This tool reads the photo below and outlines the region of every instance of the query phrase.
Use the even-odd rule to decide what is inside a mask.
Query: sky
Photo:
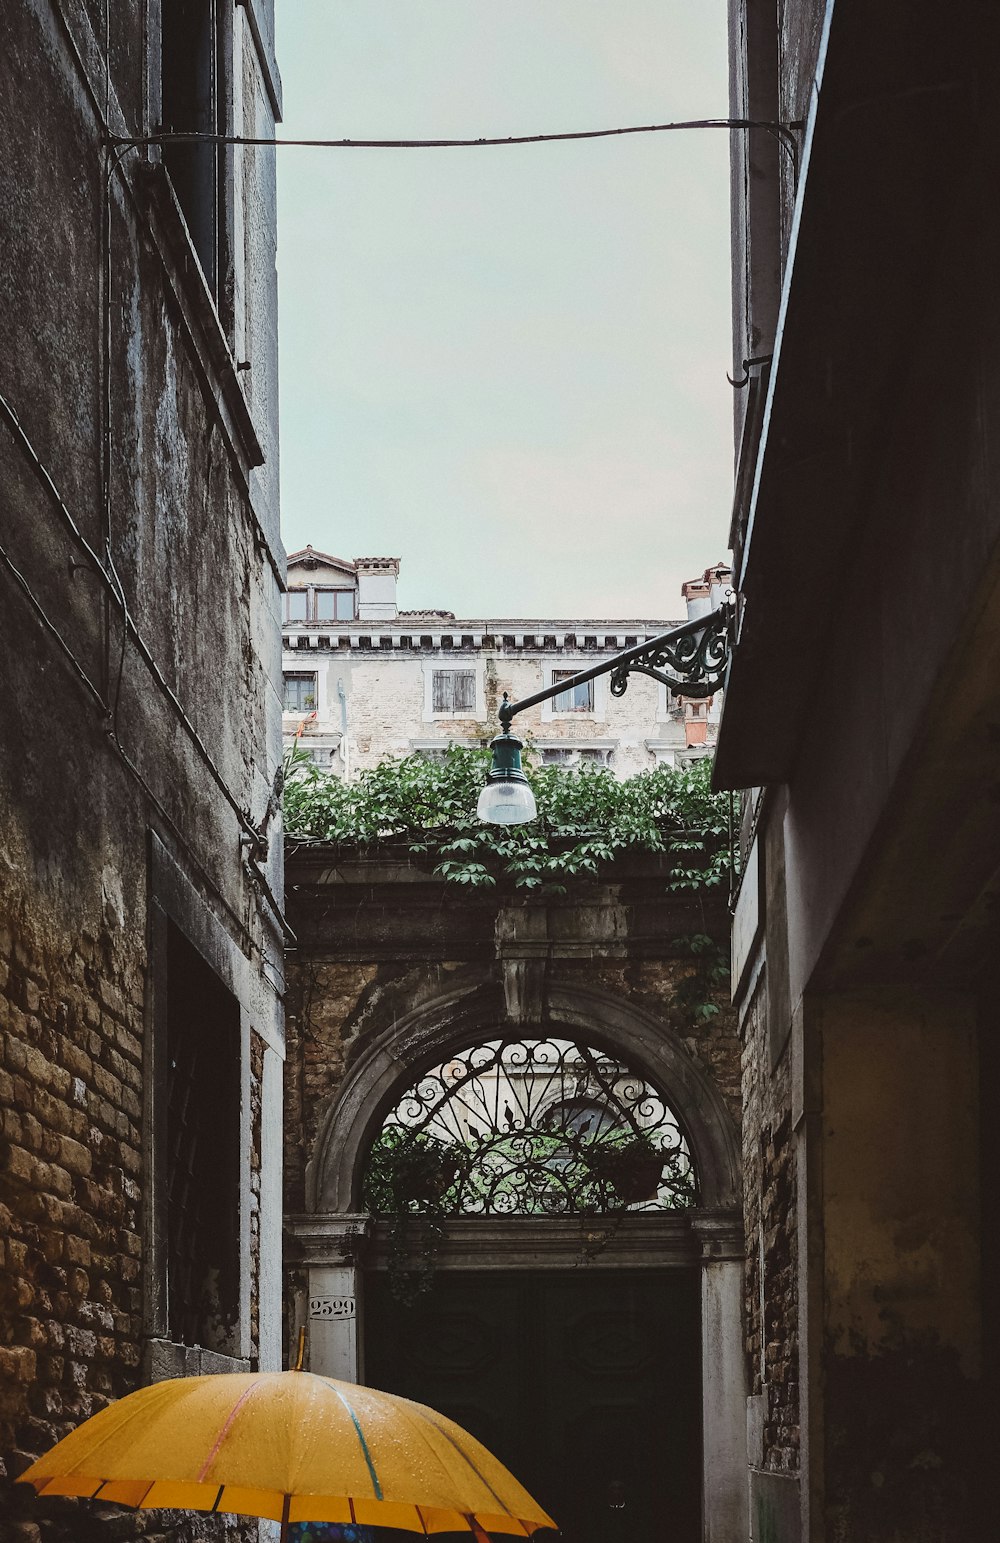
[[[399,556],[399,606],[447,608],[462,617],[683,617],[679,585],[725,555],[732,495],[728,133],[713,130],[493,149],[278,150],[282,509],[286,549],[312,546],[342,557]],[[277,0],[277,44],[284,91],[283,137],[471,138],[727,116],[726,0]]]

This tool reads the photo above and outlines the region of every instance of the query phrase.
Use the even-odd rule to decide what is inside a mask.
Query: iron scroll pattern
[[[427,1072],[405,1092],[385,1120],[369,1154],[364,1181],[364,1204],[373,1214],[387,1216],[562,1216],[687,1209],[698,1204],[696,1172],[685,1136],[664,1097],[634,1069],[588,1045],[564,1039],[502,1037],[468,1048]]]
[[[733,620],[732,607],[728,604],[711,614],[701,630],[657,640],[642,651],[635,651],[611,672],[609,684],[612,695],[620,698],[627,690],[629,674],[634,671],[646,674],[665,685],[674,693],[691,698],[704,698],[712,695],[723,687],[731,647]]]

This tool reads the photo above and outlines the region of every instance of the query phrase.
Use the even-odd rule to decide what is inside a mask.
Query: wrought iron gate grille
[[[403,1095],[387,1117],[368,1155],[363,1201],[377,1215],[561,1215],[686,1208],[698,1204],[696,1175],[687,1142],[665,1098],[635,1069],[591,1046],[563,1038],[499,1038],[463,1050],[424,1074]]]

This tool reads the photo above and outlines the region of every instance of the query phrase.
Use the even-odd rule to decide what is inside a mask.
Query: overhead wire
[[[416,149],[497,147],[601,139],[643,134],[712,129],[759,130],[769,133],[779,141],[797,170],[798,154],[795,132],[804,128],[804,120],[763,120],[751,118],[705,118],[602,129],[552,132],[534,134],[464,138],[382,139],[336,138],[289,138],[274,136],[252,136],[194,132],[162,131],[140,137],[109,136],[109,143],[131,148],[173,143],[209,143],[232,145],[340,149]]]

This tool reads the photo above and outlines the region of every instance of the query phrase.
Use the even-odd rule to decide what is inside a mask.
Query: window
[[[226,97],[225,83],[220,81],[220,50],[215,0],[172,0],[161,7],[161,117],[165,131],[216,134],[225,131],[221,106]],[[162,156],[211,292],[218,297],[220,264],[220,216],[219,177],[222,149],[218,144],[164,144]]]
[[[240,1007],[207,962],[174,924],[168,921],[166,985],[166,1050],[167,1326],[170,1339],[177,1344],[204,1347],[225,1354],[239,1354],[240,1084]]]
[[[316,673],[295,672],[283,674],[284,692],[283,707],[285,712],[294,713],[307,713],[316,710],[318,704],[317,687]]]
[[[594,708],[594,682],[591,680],[578,685],[567,691],[558,694],[553,701],[553,712],[569,712],[592,713]],[[562,680],[569,679],[577,672],[570,670],[552,670],[552,685]]]
[[[355,593],[354,589],[301,587],[289,589],[285,598],[285,618],[287,622],[300,622],[342,620],[353,620],[355,615]]]
[[[638,1206],[645,1210],[681,1210],[698,1204],[698,1185],[691,1151],[665,1095],[637,1069],[580,1040],[521,1038],[513,1034],[467,1047],[423,1073],[418,1082],[404,1088],[369,1149],[364,1182],[364,1208],[382,1216],[432,1210],[436,1216],[605,1215]],[[398,1175],[418,1172],[421,1180],[401,1198]]]
[[[474,713],[476,704],[476,675],[474,670],[435,670],[433,674],[432,691],[432,711],[436,713]]]
[[[561,765],[569,764],[574,753],[571,749],[555,748],[543,748],[542,753],[542,762],[546,765]]]
[[[317,589],[313,591],[315,607],[314,614],[316,620],[352,620],[354,616],[354,589]]]

